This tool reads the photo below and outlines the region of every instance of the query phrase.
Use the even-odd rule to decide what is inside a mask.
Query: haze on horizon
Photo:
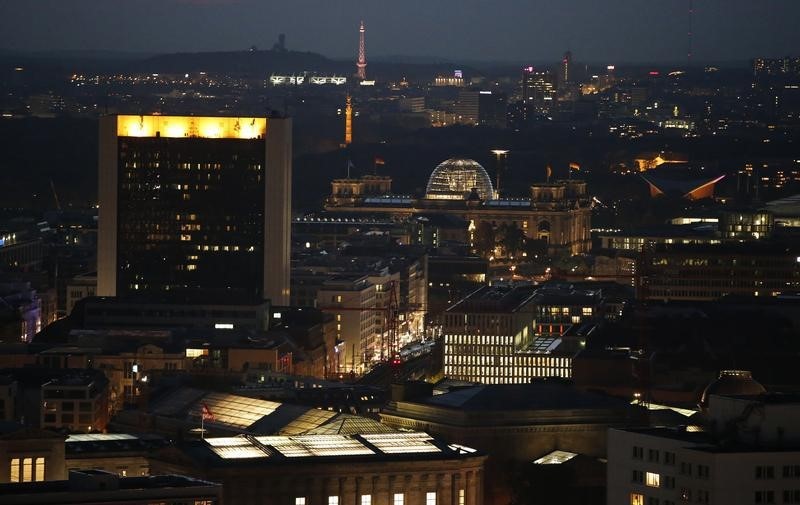
[[[630,62],[679,62],[686,61],[689,0],[459,0],[407,0],[400,2],[385,0],[286,0],[279,2],[268,0],[3,0],[0,6],[0,49],[16,51],[110,51],[154,53],[241,50],[254,45],[268,50],[281,32],[286,34],[288,49],[317,52],[330,57],[350,58],[356,55],[358,20],[366,20],[368,57],[401,55],[475,61],[552,61],[569,48],[578,61],[615,63]],[[746,60],[758,56],[775,57],[800,54],[800,36],[797,31],[800,9],[799,0],[694,0],[694,61]]]

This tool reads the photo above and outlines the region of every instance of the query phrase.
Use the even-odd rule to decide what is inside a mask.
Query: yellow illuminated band
[[[184,138],[188,137],[211,138],[247,139],[265,138],[268,119],[261,117],[213,117],[142,115],[118,115],[117,120],[117,135],[121,137],[149,137]]]

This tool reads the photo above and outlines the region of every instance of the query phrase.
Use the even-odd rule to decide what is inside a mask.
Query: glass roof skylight
[[[388,454],[401,454],[441,452],[441,449],[434,444],[431,436],[425,433],[389,433],[385,434],[366,434],[361,437],[374,446],[383,453]]]

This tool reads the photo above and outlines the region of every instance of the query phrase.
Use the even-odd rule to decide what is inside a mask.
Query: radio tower
[[[365,50],[365,27],[363,19],[360,24],[359,35],[359,49],[357,65],[357,76],[359,80],[366,80],[366,66],[367,66]]]

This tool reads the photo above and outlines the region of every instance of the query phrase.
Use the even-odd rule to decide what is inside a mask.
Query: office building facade
[[[177,301],[201,298],[207,301],[246,302],[268,299],[277,304],[288,304],[291,191],[291,119],[265,117],[113,116],[101,117],[99,158],[98,295]]]

